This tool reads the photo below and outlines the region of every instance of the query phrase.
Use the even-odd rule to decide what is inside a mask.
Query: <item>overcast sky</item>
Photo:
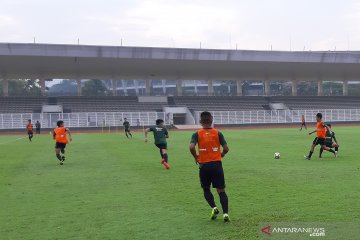
[[[360,50],[360,1],[352,0],[236,0],[96,0],[0,0],[0,42],[33,42],[34,36],[37,43],[53,43],[76,44],[79,38],[81,44],[100,45],[120,45],[121,38],[124,46],[134,46],[181,47],[198,48],[201,42],[203,48],[218,48],[227,49],[231,48],[246,49],[269,50],[272,46],[273,50],[335,50]]]

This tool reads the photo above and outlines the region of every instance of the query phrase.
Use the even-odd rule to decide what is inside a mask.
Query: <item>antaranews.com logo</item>
[[[324,227],[289,227],[277,226],[271,227],[273,226],[269,225],[262,228],[261,227],[261,232],[266,236],[270,237],[271,235],[286,234],[306,234],[311,237],[324,237],[326,236],[325,229]]]
[[[266,223],[260,223],[258,230],[258,239],[267,240],[279,240],[284,239],[288,240],[307,239],[347,239],[360,239],[360,222],[268,222]]]

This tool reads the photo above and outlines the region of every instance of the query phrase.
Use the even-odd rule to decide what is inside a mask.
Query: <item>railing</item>
[[[319,112],[323,114],[323,120],[326,122],[341,122],[360,121],[360,109],[324,109],[322,110],[270,110],[248,111],[212,111],[213,116],[214,120],[214,124],[224,124],[228,125],[232,124],[236,125],[241,124],[266,124],[289,123],[301,122],[301,116],[304,115],[306,122],[316,122],[315,115]],[[195,119],[197,124],[199,124],[200,114],[202,112],[195,112]]]
[[[124,118],[128,120],[132,126],[147,126],[155,124],[155,120],[160,118],[165,120],[165,124],[170,124],[172,117],[163,112],[87,112],[82,113],[46,113],[42,114],[38,113],[10,114],[0,114],[0,129],[24,129],[28,119],[31,119],[34,124],[38,120],[43,128],[51,128],[55,127],[58,120],[63,120],[66,126],[79,128],[112,127],[122,126]],[[214,120],[214,124],[236,125],[247,124],[260,124],[299,123],[301,120],[301,116],[304,115],[307,122],[315,122],[315,115],[320,111],[323,115],[324,122],[352,122],[360,121],[360,109],[326,109],[324,110],[285,110],[269,111],[265,110],[251,111],[213,111]],[[196,124],[199,124],[199,118],[200,112],[195,112],[195,118]]]
[[[0,114],[0,129],[20,129],[24,128],[28,120],[31,119],[34,125],[37,120],[41,123],[41,128],[55,128],[57,120],[63,120],[67,127],[105,127],[109,127],[122,126],[125,117],[130,122],[131,126],[144,126],[155,125],[156,119],[164,119],[167,125],[169,122],[169,117],[163,112],[87,112],[83,113],[35,113],[13,114]]]

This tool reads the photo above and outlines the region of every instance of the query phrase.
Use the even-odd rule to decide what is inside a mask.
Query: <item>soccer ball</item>
[[[276,159],[280,159],[280,154],[281,153],[277,152],[274,154],[274,158]]]

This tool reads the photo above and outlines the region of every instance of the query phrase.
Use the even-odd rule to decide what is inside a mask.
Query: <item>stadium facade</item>
[[[317,96],[323,96],[323,81],[336,81],[342,83],[342,95],[348,96],[348,82],[360,80],[360,52],[351,51],[347,52],[332,51],[320,52],[298,52],[231,50],[160,48],[136,47],[101,46],[42,44],[0,43],[0,76],[3,88],[3,96],[8,96],[8,81],[14,79],[39,79],[43,95],[45,92],[45,81],[51,79],[75,79],[77,84],[77,95],[82,96],[81,88],[82,79],[106,79],[113,95],[168,95],[181,96],[190,91],[195,95],[214,95],[216,91],[223,95],[262,95],[269,96],[274,94],[271,90],[271,82],[288,82],[291,95],[296,97],[298,86],[302,82],[317,82]],[[253,80],[257,84],[248,84]],[[257,86],[262,87],[261,92]]]

